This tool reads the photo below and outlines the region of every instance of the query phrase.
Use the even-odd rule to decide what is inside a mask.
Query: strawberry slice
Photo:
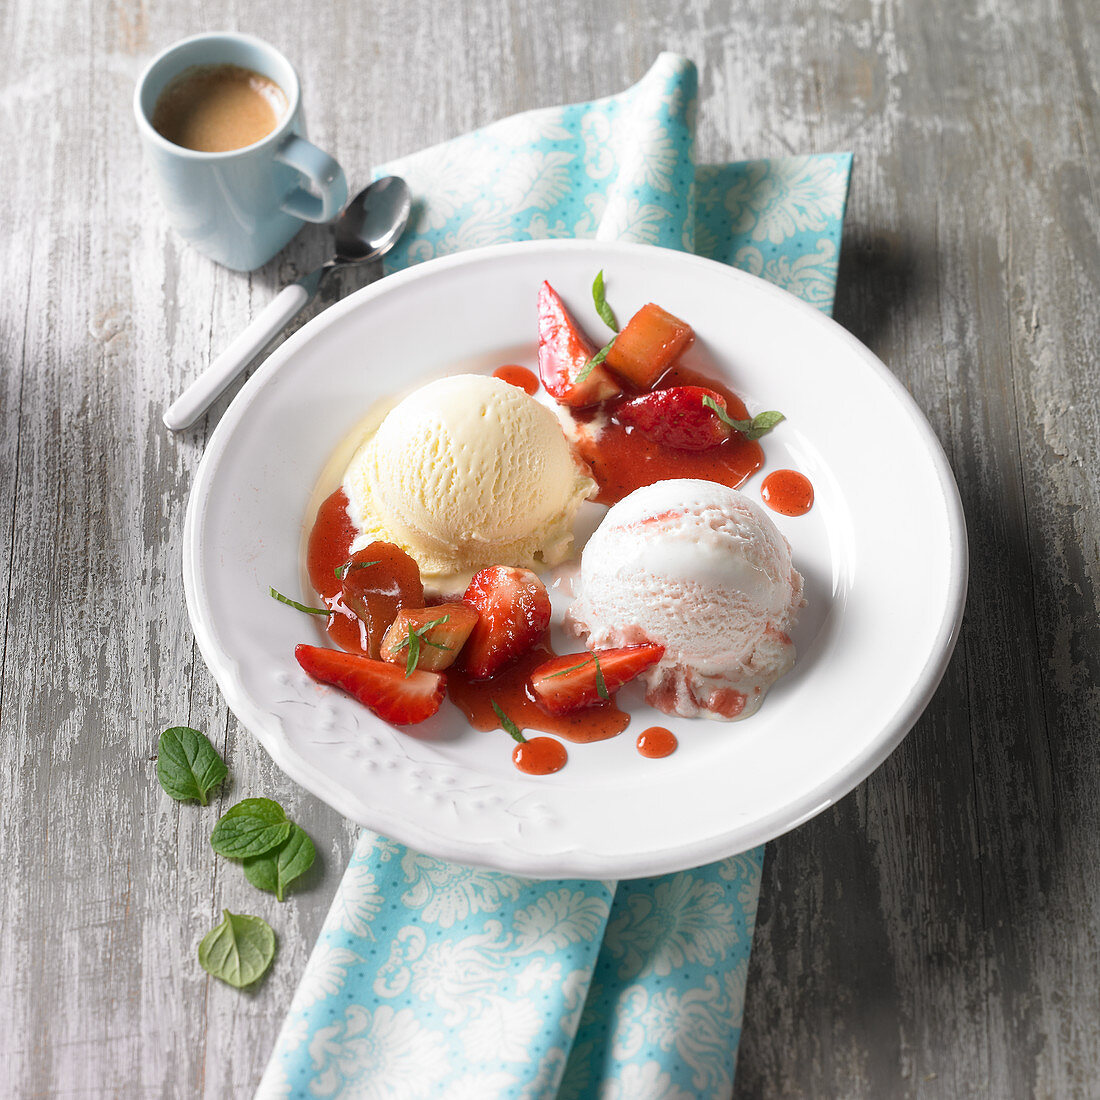
[[[643,644],[624,648],[571,654],[557,657],[535,668],[528,683],[528,690],[540,707],[551,714],[560,715],[607,701],[618,689],[661,659],[665,647],[655,644]]]
[[[412,662],[413,667],[433,671],[443,670],[454,662],[478,620],[478,611],[465,602],[452,602],[421,609],[402,608],[386,633],[381,648],[381,659],[406,667]]]
[[[541,638],[549,623],[551,612],[550,600],[544,584],[532,571],[515,567],[495,566],[481,570],[474,576],[463,598],[478,611],[479,617],[463,651],[465,670],[474,679],[488,679],[502,667],[528,650]]]
[[[721,395],[704,387],[690,386],[678,386],[654,391],[623,404],[616,411],[615,415],[620,422],[633,428],[649,438],[673,448],[691,451],[705,450],[725,442],[730,436],[731,430],[712,409],[703,404],[703,398],[710,398],[725,412],[727,403]]]
[[[538,330],[539,334],[538,365],[543,387],[561,404],[578,408],[598,403],[621,393],[621,387],[601,363],[584,370],[598,350],[577,324],[557,293],[548,282],[543,282],[538,298]]]
[[[683,321],[653,303],[648,303],[635,314],[619,334],[605,360],[607,367],[616,374],[632,383],[637,389],[648,390],[670,368],[678,357],[691,346],[695,338],[694,330]]]
[[[446,677],[440,673],[417,670],[407,677],[401,668],[396,665],[355,654],[302,644],[295,647],[295,656],[302,668],[316,681],[341,688],[386,721],[400,725],[416,724],[434,715],[439,709],[445,694]]]

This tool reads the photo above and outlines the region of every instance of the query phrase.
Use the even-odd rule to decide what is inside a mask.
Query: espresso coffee
[[[192,66],[168,84],[157,100],[152,117],[152,125],[165,139],[181,147],[202,152],[220,152],[238,149],[257,142],[274,130],[284,116],[288,106],[287,97],[278,84],[254,70],[230,64]]]

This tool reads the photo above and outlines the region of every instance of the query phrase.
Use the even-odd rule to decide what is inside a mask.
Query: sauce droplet
[[[804,516],[812,507],[814,500],[814,489],[808,478],[794,470],[782,469],[773,472],[764,479],[761,488],[761,498],[773,511],[786,516]]]
[[[529,395],[534,395],[539,388],[540,383],[538,377],[530,370],[520,365],[508,364],[497,368],[493,373],[493,377],[522,389]]]
[[[644,758],[657,759],[669,756],[678,748],[678,741],[675,735],[665,727],[651,727],[639,734],[636,743],[637,750]]]
[[[550,737],[537,737],[516,745],[513,751],[513,761],[517,769],[529,775],[547,775],[561,770],[568,758],[567,750],[562,743]]]

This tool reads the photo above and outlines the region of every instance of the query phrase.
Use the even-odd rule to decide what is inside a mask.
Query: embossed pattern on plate
[[[631,877],[683,869],[750,847],[793,827],[846,793],[884,759],[913,724],[940,679],[958,630],[967,579],[965,530],[955,485],[937,440],[904,389],[872,354],[822,314],[761,280],[707,260],[639,245],[554,240],[500,246],[449,257],[391,276],[327,310],[280,347],[244,387],[213,434],[189,504],[184,560],[188,606],[198,643],[232,710],[286,772],[350,818],[434,855],[534,876]],[[407,731],[394,730],[346,696],[308,681],[292,657],[295,642],[316,639],[317,624],[268,598],[268,585],[302,596],[299,558],[303,527],[316,484],[331,455],[376,401],[471,362],[513,361],[519,347],[533,364],[534,297],[546,277],[596,330],[588,286],[600,267],[622,315],[653,299],[692,323],[699,338],[693,361],[726,377],[754,410],[779,407],[789,419],[764,441],[768,464],[743,487],[754,495],[768,470],[787,465],[809,474],[817,493],[813,511],[802,518],[775,517],[807,582],[808,606],[794,634],[800,661],[753,718],[733,725],[666,718],[647,708],[633,689],[623,699],[637,716],[627,735],[594,745],[570,747],[570,765],[554,776],[528,779],[513,769],[506,735],[473,731],[449,704],[432,720]],[[657,720],[675,731],[681,748],[665,761],[644,760],[633,748],[637,730]],[[552,591],[556,621],[569,603],[564,582]]]

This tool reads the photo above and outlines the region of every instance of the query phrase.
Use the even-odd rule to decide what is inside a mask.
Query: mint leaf
[[[243,870],[248,881],[257,888],[275,894],[279,902],[284,901],[284,892],[287,885],[308,871],[315,859],[315,847],[307,833],[296,824],[292,824],[289,837],[281,846],[261,855],[248,858],[243,861]]]
[[[311,614],[328,615],[332,613],[330,608],[315,608],[299,603],[280,593],[271,586],[269,590],[271,596],[278,601],[306,613]]]
[[[289,837],[292,827],[279,803],[266,798],[250,798],[237,803],[217,821],[209,842],[216,852],[229,858],[242,859],[261,855],[281,845]]]
[[[163,789],[173,798],[180,801],[195,800],[207,806],[209,791],[218,786],[228,774],[227,766],[204,734],[190,727],[172,727],[162,733],[159,740],[156,769],[158,780]]]
[[[786,418],[779,411],[767,411],[756,414],[752,419],[750,429],[744,433],[747,438],[754,440],[765,434]]]
[[[597,692],[600,698],[607,701],[610,697],[604,678],[599,658],[597,654],[593,654],[595,662],[596,674],[596,682]]]
[[[408,678],[416,668],[419,658],[421,637],[416,631],[410,627],[405,644],[408,644],[408,653],[405,672],[405,678]]]
[[[519,727],[515,724],[495,701],[491,699],[491,704],[502,724],[503,729],[518,743],[525,743],[527,739],[524,736]]]
[[[205,970],[215,977],[237,988],[246,986],[262,977],[270,965],[275,953],[275,935],[270,926],[259,917],[232,913],[223,909],[224,919],[202,939],[198,948],[198,961]]]
[[[615,332],[619,333],[619,324],[605,297],[604,275],[601,268],[594,281],[592,288],[593,299],[597,312],[606,325]]]
[[[595,367],[603,362],[615,342],[617,335],[615,336],[590,359],[585,363],[574,379],[574,382],[581,382],[585,381]]]
[[[421,643],[440,649],[447,650],[452,649],[448,645],[431,641],[426,636],[434,627],[444,624],[449,621],[449,613],[437,619],[431,621],[418,628],[409,627],[406,638],[396,646],[396,650],[407,647],[409,651],[406,664],[405,677],[408,678],[416,668],[419,660]]]
[[[381,563],[377,560],[373,561],[354,563],[349,562],[334,568],[334,574],[337,579],[344,579],[349,571],[353,569],[360,569],[379,564]]]
[[[562,670],[545,676],[546,679],[557,678],[579,670],[587,666],[593,657],[588,656],[581,662],[568,668]]]
[[[732,419],[713,397],[705,396],[702,400],[702,404],[716,413],[723,422],[732,429],[744,435],[746,439],[755,440],[765,434],[785,419],[784,415],[776,411],[761,412],[749,420],[738,420]]]

